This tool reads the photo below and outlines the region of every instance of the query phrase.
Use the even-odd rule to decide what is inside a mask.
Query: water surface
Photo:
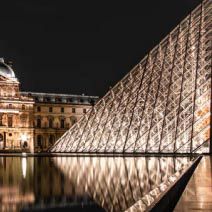
[[[0,211],[32,211],[52,209],[59,210],[86,211],[90,210],[95,211],[125,211],[133,205],[140,199],[154,189],[160,184],[165,181],[191,160],[187,157],[111,157],[0,157]]]

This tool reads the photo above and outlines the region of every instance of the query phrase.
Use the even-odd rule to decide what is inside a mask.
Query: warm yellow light
[[[24,179],[26,176],[27,164],[27,160],[24,156],[22,159],[22,172]]]
[[[27,135],[26,134],[22,134],[21,136],[21,140],[22,142],[27,141]]]

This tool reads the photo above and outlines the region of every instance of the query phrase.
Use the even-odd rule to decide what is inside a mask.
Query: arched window
[[[23,145],[23,148],[27,148],[28,146],[28,144],[26,140]]]
[[[54,144],[55,140],[55,136],[51,134],[49,137],[49,144],[50,146]]]
[[[42,148],[42,139],[43,141],[42,135],[37,135],[37,146],[41,148]]]

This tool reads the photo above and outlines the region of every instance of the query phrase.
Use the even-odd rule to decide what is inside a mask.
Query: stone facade
[[[38,93],[26,92],[22,92],[21,95],[29,98],[33,98],[35,103],[34,106],[34,110],[33,114],[34,116],[33,120],[34,124],[34,145],[35,151],[39,151],[46,150],[59,138],[74,124],[87,112],[97,99],[96,97],[73,95],[60,94]]]
[[[97,100],[98,98],[93,96],[58,94],[43,93],[27,92],[20,92],[19,87],[19,82],[10,66],[5,63],[3,59],[0,59],[0,151],[19,151],[38,152],[46,150],[74,124],[82,117]]]

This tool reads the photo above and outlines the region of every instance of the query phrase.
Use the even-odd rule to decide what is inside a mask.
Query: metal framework
[[[81,196],[86,195],[96,203],[107,211],[124,211],[131,207],[136,203],[136,206],[144,210],[139,210],[139,211],[146,211],[147,207],[171,184],[173,184],[192,162],[189,157],[110,157],[55,157],[54,162],[68,180],[69,184],[69,196]],[[138,210],[130,210],[131,211],[138,211]]]
[[[119,82],[77,123],[59,139],[56,143],[50,150],[52,152],[63,152],[112,153],[184,153],[203,152],[207,153],[211,152],[210,140],[211,126],[211,27],[212,2],[209,0],[205,0],[190,14],[169,34],[137,65]]]

